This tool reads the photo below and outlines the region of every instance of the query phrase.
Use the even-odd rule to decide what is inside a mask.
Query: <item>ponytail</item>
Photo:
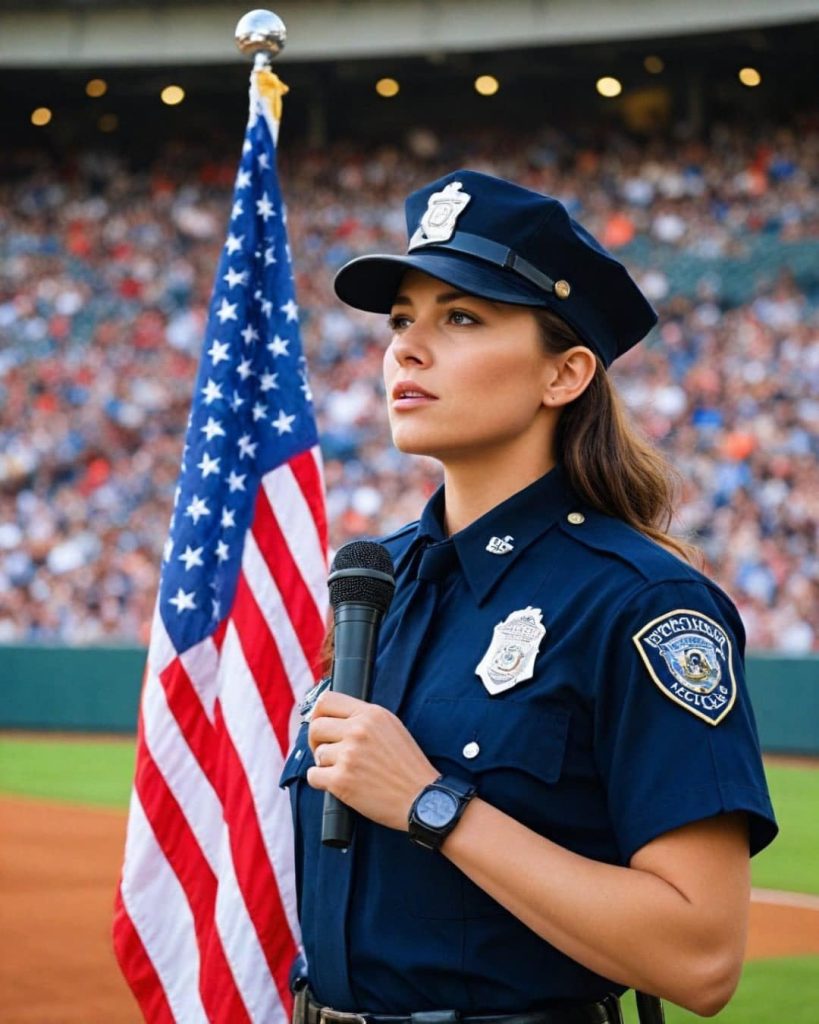
[[[554,453],[564,467],[573,488],[586,503],[607,515],[619,518],[685,560],[692,560],[696,550],[667,533],[673,517],[674,479],[673,471],[661,453],[642,437],[631,424],[626,411],[610,380],[603,363],[598,359],[595,374],[583,394],[563,409],[557,427]],[[544,346],[549,353],[558,354],[571,347],[586,344],[567,323],[548,310],[536,309],[534,313],[540,328]]]

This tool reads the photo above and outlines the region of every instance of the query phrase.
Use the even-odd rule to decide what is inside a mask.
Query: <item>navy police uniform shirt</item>
[[[448,539],[443,530],[443,491],[432,497],[420,520],[383,541],[396,563],[396,593],[380,631],[372,699],[397,713],[437,769],[475,782],[480,797],[543,836],[580,855],[625,866],[636,851],[670,829],[736,809],[748,813],[752,854],[768,844],[776,833],[754,721],[743,679],[743,627],[726,594],[700,573],[624,523],[582,505],[559,467]],[[405,834],[359,817],[349,851],[321,846],[323,793],[310,789],[304,776],[313,763],[304,723],[280,780],[290,790],[294,815],[299,909],[311,988],[319,1001],[336,1009],[392,1013],[454,1008],[465,1014],[508,1013],[539,1008],[555,1000],[593,1000],[621,990],[542,940],[482,891],[444,857],[413,845]]]

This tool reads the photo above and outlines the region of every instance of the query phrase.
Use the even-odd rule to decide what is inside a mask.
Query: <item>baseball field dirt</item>
[[[0,1018],[4,1024],[139,1024],[141,1017],[115,963],[110,938],[112,903],[123,851],[126,816],[124,812],[5,797],[0,799]],[[751,926],[747,955],[749,959],[819,953],[819,898],[759,892],[751,908]]]

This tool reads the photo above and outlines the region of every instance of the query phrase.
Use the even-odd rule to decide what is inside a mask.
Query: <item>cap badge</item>
[[[421,219],[418,227],[410,240],[408,251],[430,244],[448,241],[454,233],[457,220],[473,197],[462,191],[462,182],[448,183],[442,191],[434,193],[429,198],[427,208]]]
[[[513,544],[514,538],[510,535],[506,535],[503,539],[493,536],[488,543],[485,550],[496,555],[505,555],[512,551],[514,546]]]
[[[512,688],[521,682],[532,678],[535,660],[541,642],[546,633],[546,628],[542,625],[542,610],[529,606],[524,609],[512,612],[506,619],[495,626],[491,643],[475,670],[489,693],[493,696]]]

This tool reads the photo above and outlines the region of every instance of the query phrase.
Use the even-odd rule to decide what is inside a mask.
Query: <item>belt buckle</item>
[[[322,1007],[319,1012],[319,1024],[367,1024],[367,1018],[361,1014],[353,1012],[338,1011],[328,1007]]]

